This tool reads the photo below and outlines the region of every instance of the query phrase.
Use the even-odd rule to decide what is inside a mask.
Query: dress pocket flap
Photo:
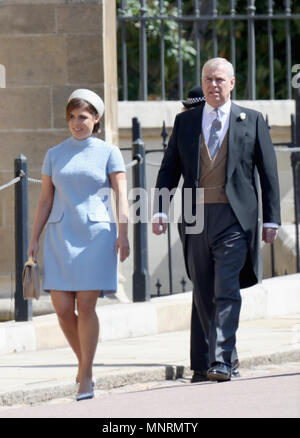
[[[56,223],[61,221],[63,217],[64,213],[63,211],[60,212],[52,211],[48,219],[48,223]]]
[[[100,211],[88,212],[88,217],[90,221],[95,222],[110,222],[110,218],[108,213],[105,209],[105,211]]]

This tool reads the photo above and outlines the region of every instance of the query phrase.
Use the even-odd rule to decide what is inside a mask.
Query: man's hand
[[[159,235],[166,232],[167,228],[167,220],[166,218],[157,216],[158,217],[153,218],[152,223],[152,230],[154,234]]]
[[[273,227],[263,227],[262,234],[262,240],[267,243],[272,243],[274,242],[276,238],[278,233],[278,229]]]

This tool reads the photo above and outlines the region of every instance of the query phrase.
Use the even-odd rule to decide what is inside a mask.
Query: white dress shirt
[[[212,124],[213,121],[216,117],[215,109],[206,102],[204,106],[203,112],[202,123],[202,130],[204,137],[205,142],[208,144],[209,137]],[[230,113],[231,105],[231,100],[229,99],[226,103],[219,107],[218,106],[219,115],[219,119],[221,123],[220,143],[221,145],[229,126]]]

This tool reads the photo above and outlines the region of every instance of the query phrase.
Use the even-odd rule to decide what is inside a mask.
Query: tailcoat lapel
[[[193,165],[193,181],[196,187],[198,186],[198,182],[200,175],[200,151],[201,141],[202,121],[202,117],[204,105],[202,105],[190,111],[191,119],[191,123],[189,127],[189,136],[191,140],[190,146],[191,148],[189,153],[190,161],[191,165]]]
[[[240,156],[243,150],[245,138],[246,126],[247,120],[241,120],[240,116],[241,112],[241,108],[232,102],[231,106],[229,128],[228,147],[227,170],[227,181],[231,177],[235,168],[237,163],[239,162]]]

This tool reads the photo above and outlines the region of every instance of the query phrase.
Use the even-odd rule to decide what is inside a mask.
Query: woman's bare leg
[[[53,305],[57,315],[60,326],[63,332],[76,356],[78,360],[78,372],[76,380],[78,383],[80,379],[81,367],[81,355],[80,342],[78,334],[78,318],[75,312],[75,302],[76,292],[60,291],[53,290],[51,293],[51,297]]]
[[[81,366],[80,385],[78,393],[90,392],[92,389],[92,372],[93,362],[97,346],[99,334],[99,321],[95,309],[97,301],[99,295],[99,291],[93,291],[79,291],[77,294],[78,327],[78,335],[80,344],[81,360]]]

